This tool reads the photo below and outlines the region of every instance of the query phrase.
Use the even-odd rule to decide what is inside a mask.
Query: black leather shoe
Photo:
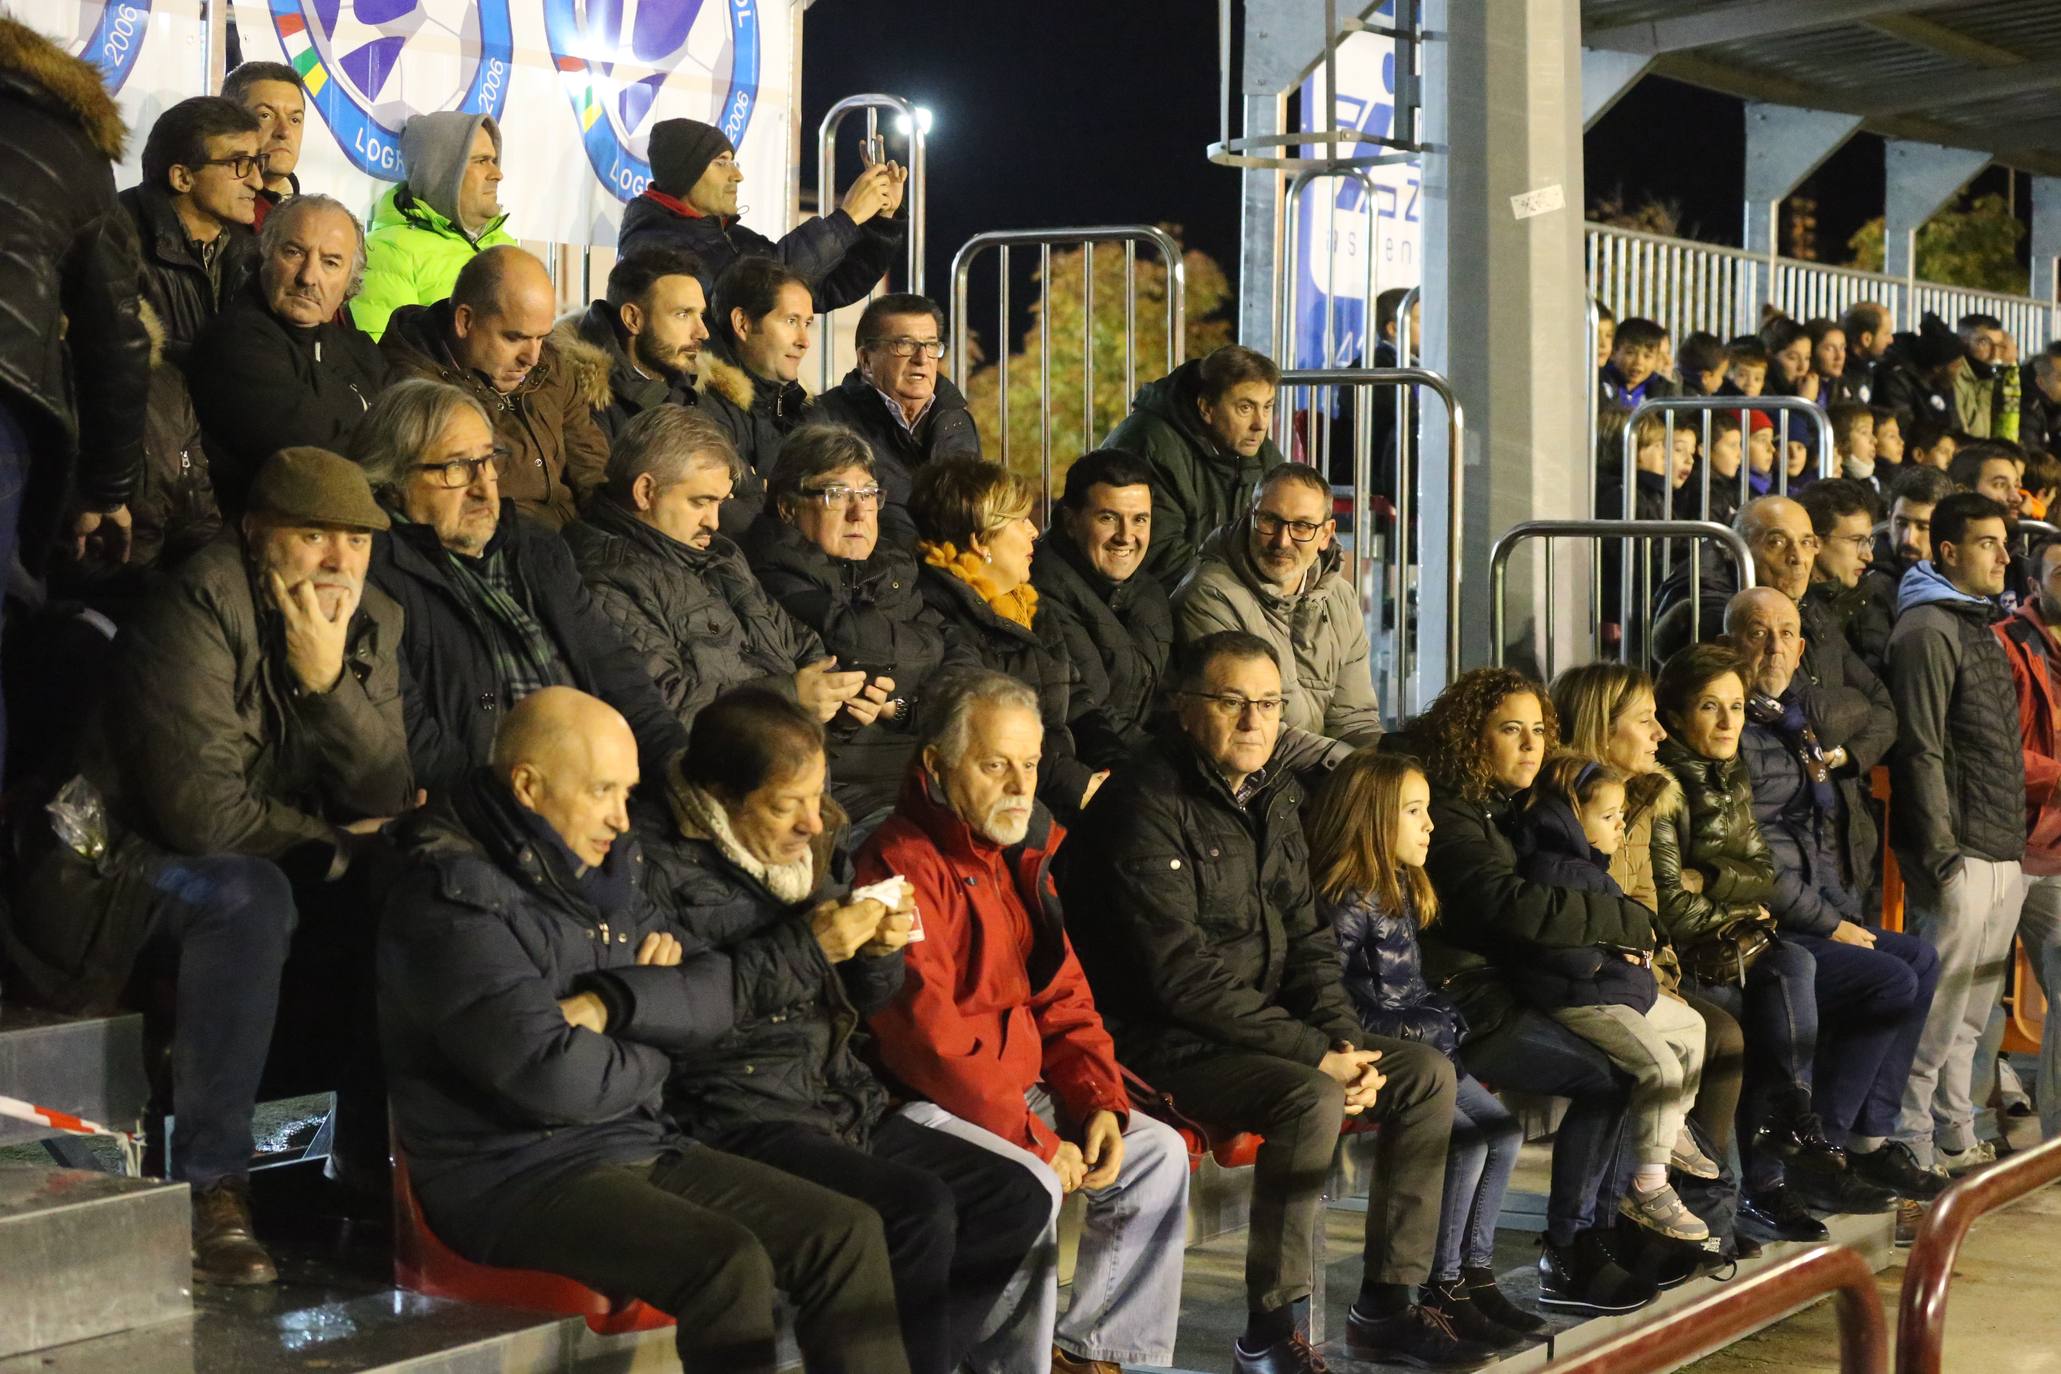
[[[1255,1353],[1248,1353],[1241,1340],[1234,1343],[1233,1374],[1328,1374],[1329,1366],[1300,1331]]]
[[[1464,1337],[1442,1313],[1424,1305],[1416,1305],[1395,1316],[1371,1321],[1354,1308],[1349,1312],[1346,1333],[1346,1350],[1352,1359],[1426,1369],[1464,1371],[1479,1369],[1495,1361],[1499,1353],[1498,1346]]]
[[[1820,1242],[1828,1240],[1829,1234],[1823,1225],[1788,1188],[1778,1185],[1758,1194],[1741,1194],[1738,1204],[1737,1220],[1767,1238],[1793,1241]]]
[[[1893,1190],[1883,1189],[1846,1172],[1828,1175],[1790,1172],[1789,1187],[1810,1207],[1824,1212],[1865,1214],[1894,1211],[1897,1195]]]
[[[1902,1197],[1929,1200],[1937,1197],[1950,1184],[1951,1178],[1920,1165],[1909,1146],[1899,1141],[1888,1141],[1873,1151],[1864,1153],[1848,1152],[1849,1169],[1862,1181],[1890,1191]]]
[[[1543,1340],[1552,1329],[1546,1319],[1515,1304],[1499,1287],[1493,1270],[1486,1268],[1462,1268],[1461,1283],[1475,1307],[1497,1325],[1520,1334],[1531,1340]]]
[[[1845,1171],[1845,1155],[1825,1137],[1820,1118],[1808,1108],[1808,1098],[1799,1098],[1784,1107],[1778,1106],[1755,1134],[1754,1147],[1780,1158],[1791,1167],[1810,1171],[1821,1176]]]
[[[1496,1350],[1509,1350],[1529,1341],[1527,1337],[1494,1321],[1459,1280],[1443,1283],[1434,1280],[1423,1285],[1419,1292],[1419,1305],[1428,1312],[1442,1318],[1461,1339],[1476,1342]]]
[[[255,1286],[276,1282],[277,1274],[272,1259],[254,1237],[247,1181],[240,1178],[228,1178],[191,1193],[193,1278],[196,1282],[229,1286]]]
[[[1543,1243],[1538,1265],[1540,1280],[1540,1306],[1549,1310],[1573,1312],[1591,1316],[1620,1314],[1641,1309],[1658,1298],[1658,1287],[1624,1269],[1610,1253],[1599,1230],[1579,1232],[1567,1246],[1559,1246],[1548,1240]]]

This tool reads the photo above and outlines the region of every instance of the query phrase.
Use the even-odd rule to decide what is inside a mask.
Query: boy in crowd
[[[1763,394],[1769,363],[1766,349],[1757,336],[1747,335],[1732,340],[1726,347],[1726,378],[1718,394],[1757,397]]]
[[[1678,351],[1679,379],[1682,395],[1717,395],[1726,378],[1728,355],[1724,344],[1714,334],[1698,331],[1685,336]]]
[[[1609,360],[1602,369],[1601,392],[1603,398],[1627,410],[1635,409],[1646,398],[1674,394],[1674,385],[1660,371],[1668,332],[1656,322],[1638,317],[1625,319],[1617,329]]]
[[[1831,426],[1835,450],[1843,475],[1850,479],[1873,482],[1877,460],[1874,413],[1866,406],[1855,402],[1836,402],[1828,408],[1828,418]]]

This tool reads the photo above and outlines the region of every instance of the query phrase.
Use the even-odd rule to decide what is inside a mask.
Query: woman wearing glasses
[[[860,828],[870,831],[870,818],[891,809],[915,747],[914,718],[923,685],[949,656],[944,618],[923,602],[914,555],[879,538],[883,495],[869,445],[860,435],[841,425],[809,424],[787,436],[768,480],[768,507],[745,536],[745,552],[768,596],[816,633],[841,667],[893,680],[892,695],[871,729],[844,728],[851,722],[835,718],[828,727],[833,795]]]
[[[1033,486],[995,463],[961,457],[931,463],[918,472],[910,508],[918,531],[917,552],[923,565],[918,582],[924,601],[941,616],[952,638],[984,667],[1021,679],[1038,693],[1045,730],[1038,796],[1064,824],[1074,821],[1107,774],[1094,772],[1077,757],[1070,722],[1075,702],[1075,673],[1056,624],[1038,615],[1038,596],[1029,579],[1037,530],[1030,518],[1036,500]]]

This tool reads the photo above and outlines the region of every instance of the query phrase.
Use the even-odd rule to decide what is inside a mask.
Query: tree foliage
[[[2017,261],[2017,246],[2027,231],[2000,195],[1991,193],[1961,203],[1933,217],[1917,231],[1915,275],[1923,281],[1980,290],[2024,294],[2028,288],[2027,272]],[[1880,216],[1863,225],[1847,242],[1857,268],[1879,272],[1884,270],[1884,220]]]
[[[1009,468],[1036,482],[1041,468],[1044,432],[1049,433],[1053,460],[1052,494],[1057,495],[1070,462],[1097,443],[1129,412],[1132,400],[1125,387],[1125,257],[1122,243],[1093,246],[1093,397],[1084,397],[1084,246],[1052,252],[1049,283],[1036,274],[1030,324],[1007,359],[1007,446],[1003,445],[999,400],[1001,368],[977,354],[968,362],[980,362],[963,387],[988,456],[1006,456]],[[1165,320],[1168,272],[1154,251],[1142,248],[1136,255],[1136,305],[1131,343],[1137,386],[1169,372]],[[1185,249],[1186,354],[1195,358],[1232,339],[1232,324],[1222,313],[1230,298],[1229,282],[1219,263],[1200,251]],[[1041,409],[1041,325],[1049,313],[1051,392]],[[1092,399],[1092,408],[1084,435],[1084,401]],[[1163,227],[1180,242],[1178,226]]]

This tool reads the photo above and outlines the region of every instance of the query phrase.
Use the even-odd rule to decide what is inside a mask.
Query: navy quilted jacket
[[[1643,1013],[1653,1005],[1658,987],[1650,968],[1625,961],[1614,948],[1598,945],[1571,947],[1537,946],[1526,959],[1512,962],[1505,971],[1513,987],[1535,1005],[1545,1010],[1584,1005],[1626,1005]],[[1514,811],[1508,821],[1519,873],[1529,881],[1546,885],[1622,896],[1622,891],[1610,875],[1605,857],[1592,846],[1571,806],[1556,796],[1535,796],[1530,804]]]
[[[1320,899],[1320,913],[1338,935],[1344,984],[1360,1022],[1370,1033],[1430,1044],[1452,1059],[1467,1026],[1457,1006],[1428,986],[1422,971],[1415,913],[1408,903],[1399,914],[1381,910],[1371,894],[1359,894],[1339,903]]]

